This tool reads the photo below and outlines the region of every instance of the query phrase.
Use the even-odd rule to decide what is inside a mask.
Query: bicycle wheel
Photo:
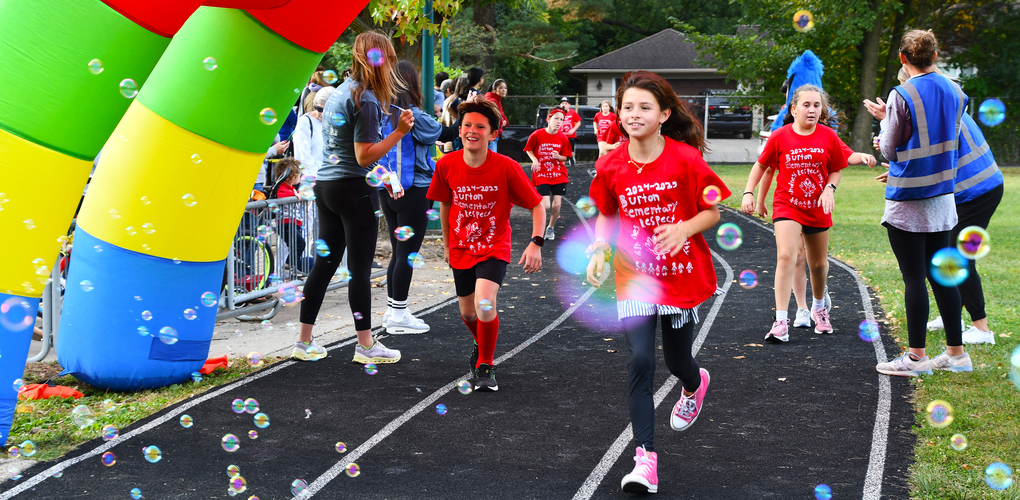
[[[234,293],[238,295],[264,289],[269,286],[269,276],[274,270],[274,257],[271,247],[255,236],[250,234],[242,234],[237,237],[233,243],[234,269],[234,280],[233,287]],[[223,283],[226,287],[226,278]]]

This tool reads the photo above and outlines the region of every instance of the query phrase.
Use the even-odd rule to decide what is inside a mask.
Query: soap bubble
[[[948,402],[941,400],[934,400],[928,404],[926,409],[927,413],[926,417],[928,421],[933,427],[940,428],[944,428],[950,425],[954,421],[953,412],[953,408]]]
[[[16,392],[20,392],[22,391],[24,386],[24,380],[19,378],[14,381],[13,386],[13,387]]]
[[[397,240],[401,241],[405,241],[413,237],[415,233],[413,229],[409,226],[402,226],[397,228],[394,232]]]
[[[251,439],[257,439],[258,437],[258,432],[255,430],[250,430],[248,433],[248,437]]]
[[[91,292],[94,288],[92,282],[89,280],[82,280],[80,283],[81,289],[86,292]]]
[[[236,465],[230,465],[227,467],[227,471],[228,477],[232,478],[236,477],[240,475],[239,467]]]
[[[758,284],[758,278],[755,272],[749,269],[748,269],[741,272],[739,276],[739,282],[742,287],[746,289],[751,289],[755,288]]]
[[[183,311],[184,318],[188,320],[193,320],[197,318],[197,313],[194,309],[188,308]]]
[[[231,406],[232,410],[237,414],[244,413],[245,409],[245,405],[244,400],[238,398],[232,401]]]
[[[58,478],[62,477],[63,473],[63,469],[61,467],[53,472],[52,477]]]
[[[257,413],[259,409],[259,405],[257,401],[253,398],[249,398],[244,401],[244,411],[250,414]]]
[[[173,345],[179,340],[177,331],[173,327],[165,326],[159,330],[159,339],[164,343],[168,345]]]
[[[491,301],[487,299],[481,299],[478,303],[479,308],[484,311],[489,311],[493,309],[493,305]]]
[[[139,199],[142,204],[146,206],[150,204],[152,202],[151,201],[147,196],[143,196]]]
[[[805,10],[798,10],[793,17],[793,28],[799,32],[807,32],[814,28],[814,18],[812,12]]]
[[[203,379],[203,377],[201,373],[197,371],[193,371],[191,375],[192,380],[197,383],[197,382],[201,382]]]
[[[215,70],[218,66],[217,62],[215,58],[210,56],[203,59],[202,63],[204,68],[209,71]]]
[[[990,252],[990,237],[985,229],[978,226],[968,226],[960,231],[956,242],[957,248],[963,256],[969,259],[974,260],[982,258]]]
[[[955,248],[947,247],[936,252],[933,257],[931,263],[931,275],[934,280],[945,287],[954,287],[966,280],[969,274],[969,270],[967,261],[963,254]]]
[[[439,404],[436,406],[436,410],[437,414],[441,415],[445,415],[447,412],[447,407],[443,404]]]
[[[193,419],[189,415],[185,414],[180,417],[180,425],[185,428],[190,428],[193,424]]]
[[[105,452],[101,458],[102,464],[109,467],[116,463],[116,456],[111,452]]]
[[[466,394],[464,395],[470,394],[473,390],[472,384],[467,380],[462,380],[457,383],[458,391],[462,394]]]
[[[152,223],[144,223],[142,226],[143,231],[147,234],[152,234],[157,231]]]
[[[328,160],[331,164],[335,164],[334,165],[339,163],[339,156],[335,154],[331,154],[328,158]]]
[[[261,110],[259,114],[259,118],[262,123],[266,125],[271,125],[277,122],[277,115],[274,109],[268,107]]]
[[[162,459],[162,453],[160,448],[153,445],[151,445],[143,449],[144,458],[150,463],[156,463]]]
[[[186,194],[182,196],[182,201],[184,205],[190,207],[194,206],[197,202],[194,195],[190,194]]]
[[[385,60],[384,56],[382,52],[379,48],[372,48],[367,51],[368,62],[373,66],[377,67],[381,66]]]
[[[359,320],[363,319],[363,315],[359,312],[355,312],[354,311],[353,316],[355,320]]]
[[[9,331],[14,332],[22,331],[31,327],[36,323],[36,312],[29,302],[23,298],[19,297],[10,297],[0,304],[0,326]]]
[[[210,291],[202,293],[200,300],[204,307],[213,307],[217,305],[218,299],[217,295]]]
[[[80,428],[84,428],[92,425],[96,422],[93,417],[93,413],[91,409],[84,405],[79,405],[72,410],[71,415],[71,419],[73,424]]]
[[[346,468],[346,474],[350,477],[356,477],[361,474],[360,467],[355,463],[350,463]]]
[[[88,69],[92,74],[97,75],[103,72],[104,68],[102,61],[99,59],[91,59],[88,64]]]
[[[383,183],[383,179],[374,169],[366,174],[366,182],[371,186],[376,188],[380,187]]]
[[[718,228],[716,240],[720,247],[726,250],[734,250],[742,244],[742,231],[736,224],[730,223],[724,223]]]
[[[337,442],[335,446],[336,451],[340,453],[344,453],[347,451],[347,447],[345,443],[343,442]]]
[[[315,244],[316,254],[322,257],[326,257],[330,255],[330,250],[328,245],[323,239],[318,239]]]
[[[148,328],[144,326],[141,326],[137,327],[137,333],[141,336],[148,336],[149,334]]]
[[[8,456],[12,459],[16,459],[20,457],[21,456],[21,452],[19,447],[17,446],[13,446],[13,445],[9,447],[7,452]]]
[[[20,444],[21,451],[23,455],[27,457],[31,457],[35,455],[37,451],[37,447],[36,447],[35,443],[29,440],[26,440]]]
[[[221,439],[221,445],[224,450],[228,452],[236,452],[239,448],[239,439],[235,435],[231,434],[225,434]]]
[[[325,82],[330,85],[334,84],[338,81],[338,77],[337,73],[333,70],[327,70],[323,72],[322,78]]]
[[[247,357],[249,364],[254,367],[260,367],[263,363],[263,358],[261,354],[256,351],[252,351],[254,352],[249,353]]]
[[[339,127],[345,125],[346,119],[344,115],[340,113],[335,113],[330,116],[330,122],[335,126]],[[336,155],[332,155],[330,158],[331,162]],[[337,162],[339,162],[339,157],[337,157]]]
[[[366,374],[371,375],[375,375],[378,371],[378,370],[375,364],[369,363],[364,365],[364,370]]]
[[[426,211],[426,213],[428,220],[435,221],[440,218],[440,212],[434,209],[430,209]]]
[[[985,480],[987,485],[993,489],[1001,491],[1010,487],[1013,481],[1011,468],[1007,464],[1000,462],[996,462],[989,465],[985,471],[986,475]]]
[[[138,92],[138,88],[136,82],[132,79],[128,78],[121,81],[119,85],[120,92],[124,97],[129,98],[134,98]]]
[[[350,281],[351,277],[350,271],[346,267],[340,266],[337,270],[335,274],[340,280],[340,281],[345,282]]]
[[[254,415],[253,420],[255,426],[261,429],[267,428],[270,424],[269,416],[261,412]]]
[[[292,495],[296,496],[300,495],[304,492],[307,487],[307,482],[302,479],[295,479],[291,484],[291,489]]]
[[[119,435],[119,431],[113,424],[108,424],[102,428],[101,436],[104,440],[108,441],[117,438]]]
[[[575,204],[575,206],[583,217],[588,218],[595,216],[598,212],[597,207],[593,200],[590,198],[585,196],[580,198]]]
[[[142,320],[148,321],[151,320],[153,316],[151,312],[147,310],[146,310],[141,313]]]
[[[859,324],[859,337],[866,342],[872,342],[876,340],[880,337],[880,331],[878,323],[872,320],[865,320]]]
[[[131,490],[130,493],[131,498],[135,500],[138,500],[143,498],[142,490],[136,487]]]
[[[816,500],[830,500],[832,497],[832,492],[831,487],[825,484],[819,484],[814,488],[814,493]]]
[[[997,126],[1004,121],[1006,114],[1006,109],[1004,103],[998,99],[992,98],[982,102],[978,109],[979,115],[979,120],[985,125],[991,127]]]
[[[957,451],[961,451],[967,448],[968,444],[967,438],[962,434],[954,434],[950,440],[950,444],[953,449]]]
[[[722,192],[719,187],[714,185],[710,185],[703,190],[703,194],[702,198],[705,203],[709,205],[715,205],[719,203],[722,199]]]
[[[239,476],[232,477],[229,482],[230,488],[227,493],[234,493],[233,497],[236,493],[240,493],[246,491],[246,480],[242,476],[238,475]]]
[[[425,265],[425,260],[418,252],[413,252],[408,255],[408,263],[412,268],[417,269],[421,268]]]
[[[12,481],[16,481],[22,478],[22,471],[17,467],[12,467],[8,469],[8,473]]]

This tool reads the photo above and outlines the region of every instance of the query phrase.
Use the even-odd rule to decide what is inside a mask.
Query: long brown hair
[[[821,110],[817,122],[819,124],[827,125],[834,119],[827,95],[821,88],[811,84],[806,84],[797,88],[793,93],[790,100],[790,104],[787,111],[788,121],[784,118],[784,124],[793,123],[792,110],[796,107],[800,100],[801,94],[805,92],[817,92],[820,97]]]
[[[417,70],[413,64],[405,60],[401,60],[397,65],[396,72],[403,84],[404,88],[398,91],[395,96],[396,105],[402,108],[409,109],[413,106],[421,109],[422,103],[421,83]]]
[[[369,31],[361,33],[357,36],[352,47],[352,65],[351,79],[358,83],[352,90],[352,97],[356,105],[360,109],[361,98],[365,90],[371,90],[379,102],[384,113],[389,115],[389,104],[393,102],[395,93],[401,85],[400,81],[395,72],[397,60],[394,48],[389,38],[378,32]],[[382,57],[378,64],[373,64],[369,59],[369,52],[375,49],[380,51]]]
[[[676,95],[669,84],[660,76],[647,71],[633,71],[625,74],[616,95],[616,110],[621,109],[624,92],[631,88],[639,88],[650,92],[655,98],[661,109],[670,109],[670,114],[666,122],[661,125],[661,134],[677,141],[685,143],[699,150],[704,155],[707,151],[703,130],[701,123],[692,116]],[[626,128],[621,127],[621,133],[627,134]]]

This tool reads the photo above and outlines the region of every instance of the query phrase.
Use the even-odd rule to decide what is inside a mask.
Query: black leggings
[[[413,273],[413,269],[408,261],[408,255],[419,251],[424,238],[428,221],[426,212],[431,206],[431,201],[426,198],[428,187],[411,187],[406,190],[401,198],[395,199],[380,191],[380,204],[388,226],[390,243],[393,250],[387,273],[387,296],[396,301],[406,301]],[[414,233],[412,237],[404,241],[397,240],[394,230],[403,226],[411,227]]]
[[[1003,196],[1003,185],[1000,185],[972,200],[957,205],[958,223],[953,229],[950,236],[950,241],[955,243],[962,229],[971,226],[977,226],[986,229]],[[967,279],[958,286],[963,306],[966,307],[971,316],[972,322],[986,318],[985,305],[981,280],[976,268],[976,260],[968,259],[969,274]]]
[[[647,451],[654,451],[654,414],[653,387],[656,362],[656,346],[655,337],[657,316],[639,316],[622,319],[626,340],[631,354],[628,366],[628,404],[635,440],[638,446],[645,446]],[[662,316],[662,348],[665,362],[669,371],[679,379],[687,391],[697,391],[701,381],[699,364],[691,354],[695,334],[693,322],[687,322],[679,329],[673,329],[671,316]]]
[[[377,189],[368,185],[362,177],[338,180],[318,181],[314,187],[319,222],[318,237],[326,242],[331,253],[325,257],[317,255],[303,291],[305,298],[301,303],[300,322],[306,324],[314,324],[325,295],[326,288],[342,261],[345,249],[347,250],[347,263],[351,278],[348,288],[350,306],[355,319],[355,330],[367,330],[371,328],[371,289],[370,278],[379,224],[375,215],[379,203]]]
[[[960,293],[957,287],[944,287],[932,278],[930,271],[931,261],[937,251],[950,246],[949,231],[930,233],[914,233],[901,230],[890,225],[886,225],[891,246],[899,265],[904,282],[904,298],[909,344],[910,348],[926,348],[926,327],[929,311],[929,303],[925,280],[929,282],[945,327],[947,346],[962,346],[962,331],[960,323],[962,313]]]

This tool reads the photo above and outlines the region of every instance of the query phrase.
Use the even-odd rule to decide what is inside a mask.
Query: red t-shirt
[[[507,262],[511,262],[511,228],[509,220],[512,204],[530,209],[538,205],[542,199],[517,162],[506,156],[489,151],[485,162],[478,168],[470,167],[463,162],[464,149],[443,156],[435,165],[435,171],[427,195],[429,199],[443,203],[451,203],[448,223],[450,232],[449,250],[451,267],[458,269],[467,269],[482,261],[493,258]]]
[[[625,142],[630,139],[621,133],[617,122],[614,122],[607,130],[605,134],[604,141],[609,144],[616,144],[621,142]]]
[[[777,185],[773,200],[773,218],[787,218],[809,227],[832,227],[831,214],[825,214],[817,201],[828,180],[829,174],[841,170],[847,166],[843,142],[831,128],[817,125],[814,132],[804,137],[793,131],[793,124],[788,124],[773,132],[757,161],[763,165],[777,168]]]
[[[559,132],[564,133],[569,138],[576,138],[576,131],[572,134],[569,133],[574,126],[576,124],[580,122],[580,117],[575,110],[571,109],[565,113],[563,122],[560,128]]]
[[[597,124],[596,138],[598,142],[606,142],[606,133],[611,126],[615,126],[617,119],[617,115],[612,112],[605,116],[600,110],[595,116],[595,121]]]
[[[558,184],[568,182],[568,175],[566,165],[562,161],[555,159],[556,155],[570,157],[572,154],[570,144],[568,139],[561,131],[551,135],[546,129],[539,129],[531,134],[524,148],[524,152],[533,152],[538,159],[538,163],[532,166],[532,180],[534,185],[549,184]]]
[[[715,185],[726,199],[731,192],[703,159],[699,150],[666,137],[666,146],[657,159],[643,167],[641,174],[630,161],[628,147],[619,147],[596,161],[596,172],[589,193],[601,213],[607,216],[618,215],[620,225],[615,262],[618,300],[636,300],[648,303],[686,308],[693,308],[708,299],[716,291],[716,277],[709,248],[702,234],[691,235],[676,256],[655,252],[654,229],[661,224],[682,222],[711,207],[703,198],[704,188]]]
[[[289,223],[293,222],[300,226],[301,226],[303,222],[298,211],[297,205],[292,204],[281,207],[282,223]],[[279,187],[277,191],[277,198],[297,197],[297,193],[294,189],[293,186],[284,182]]]

